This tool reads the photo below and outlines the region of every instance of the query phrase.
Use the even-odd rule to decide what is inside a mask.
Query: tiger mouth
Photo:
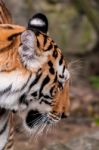
[[[33,110],[29,111],[27,116],[26,119],[26,125],[31,129],[41,125],[42,127],[42,123],[44,125],[45,124],[47,126],[51,124],[55,124],[59,122],[61,120],[61,116],[58,116],[54,114],[50,113],[40,113],[36,110]]]

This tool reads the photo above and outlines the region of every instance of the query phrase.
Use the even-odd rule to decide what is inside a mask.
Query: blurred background
[[[34,14],[38,12],[42,12],[48,17],[49,23],[49,34],[56,42],[62,50],[67,62],[68,60],[69,69],[71,74],[70,89],[71,109],[71,113],[69,118],[63,121],[56,127],[46,135],[43,135],[37,138],[37,140],[33,139],[34,138],[29,139],[21,133],[19,129],[16,129],[16,141],[15,139],[17,149],[32,150],[32,149],[37,150],[95,150],[99,150],[99,0],[19,0],[21,1],[13,0],[8,0],[10,1],[4,0],[11,12],[13,19],[16,24],[27,26],[28,21],[30,17]]]

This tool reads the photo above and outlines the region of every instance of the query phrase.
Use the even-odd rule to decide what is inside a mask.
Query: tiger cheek
[[[57,115],[58,115],[61,114],[59,115],[65,114],[63,115],[68,116],[70,110],[70,106],[69,93],[69,83],[67,83],[69,82],[65,83],[64,89],[58,93],[54,100],[53,105],[52,112],[56,114]]]

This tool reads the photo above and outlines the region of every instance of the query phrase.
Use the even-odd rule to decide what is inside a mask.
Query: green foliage
[[[95,123],[98,127],[99,125],[99,117],[96,117],[95,119]]]
[[[91,76],[89,79],[89,80],[91,84],[94,88],[99,89],[99,76]]]

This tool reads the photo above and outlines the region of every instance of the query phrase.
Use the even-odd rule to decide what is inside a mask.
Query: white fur
[[[2,150],[2,149],[5,145],[7,142],[9,130],[8,126],[6,130],[1,136],[0,134],[0,150]]]
[[[64,75],[67,81],[68,80],[70,79],[70,74],[68,70],[66,69],[65,68]]]
[[[3,133],[3,134],[0,135],[0,150],[2,150],[5,145],[7,142],[9,130],[9,129],[8,125],[6,129]],[[6,116],[4,115],[5,116],[0,119],[0,131],[2,128],[5,124],[8,118],[8,115],[6,113]]]
[[[24,31],[21,35],[21,40],[22,44],[26,45],[30,48],[33,48],[34,49],[35,38],[35,34],[31,31],[29,30]]]
[[[12,85],[11,89],[3,94],[4,95],[0,95],[0,107],[9,109],[13,109],[17,110],[19,108],[18,104],[19,106],[18,100],[22,93],[26,92],[28,89],[28,87],[31,81],[28,84],[23,90],[21,90],[22,86],[26,83],[29,77],[29,73],[28,75],[24,75],[24,76],[20,73],[22,72],[14,71],[8,74],[6,73],[0,73],[0,91],[1,91],[5,89],[11,85]],[[33,81],[33,76],[32,79]]]
[[[1,131],[6,122],[8,117],[7,113],[5,113],[2,117],[1,115],[0,122],[0,131]]]
[[[44,21],[38,18],[35,19],[31,20],[30,23],[32,25],[41,26],[45,25],[45,22],[42,22]]]
[[[23,64],[27,66],[28,69],[32,71],[33,69],[34,71],[37,70],[42,67],[43,64],[47,62],[48,58],[48,56],[47,55],[43,56],[36,56],[34,48],[31,49],[30,47],[26,53],[24,50],[24,45],[22,45],[19,49],[19,53],[21,57]]]
[[[23,77],[22,73],[18,71],[14,71],[9,73],[1,72],[0,75],[0,91],[4,90],[5,89],[11,85],[12,84],[11,92],[12,91],[17,90],[22,88],[23,85],[26,81],[28,77],[29,76],[25,76]]]

